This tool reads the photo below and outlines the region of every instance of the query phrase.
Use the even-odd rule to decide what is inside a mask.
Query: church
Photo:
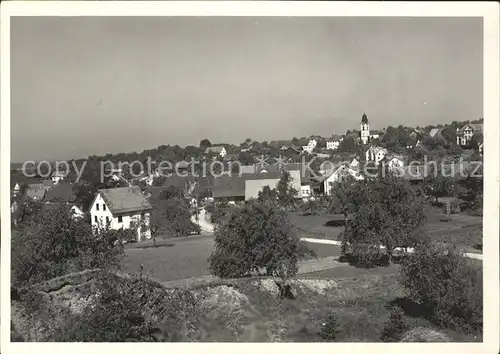
[[[360,134],[359,138],[360,138],[362,144],[365,145],[375,139],[379,139],[381,133],[378,131],[370,131],[370,128],[368,119],[366,113],[363,113],[360,124]]]

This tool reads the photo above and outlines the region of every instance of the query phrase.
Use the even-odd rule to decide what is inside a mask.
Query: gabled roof
[[[474,124],[470,123],[463,126],[457,130],[457,133],[461,134],[462,133],[469,127],[475,132],[483,132],[483,124]]]
[[[139,212],[151,210],[152,206],[142,193],[139,187],[134,186],[132,187],[102,189],[98,192],[104,200],[109,209],[112,213],[114,215],[133,212]]]
[[[216,153],[218,154],[227,149],[223,146],[213,146],[211,147],[207,147],[205,151],[206,154],[211,153]]]
[[[429,136],[433,137],[437,137],[435,136],[440,135],[443,130],[443,128],[434,128],[430,130],[429,135]]]
[[[30,188],[26,189],[26,197],[32,199],[42,200],[44,197],[47,190],[44,188]]]
[[[240,176],[232,175],[224,175],[214,179],[212,194],[214,198],[245,197],[245,182],[247,175]]]
[[[44,201],[49,202],[62,202],[66,203],[68,202],[72,202],[76,200],[75,194],[71,185],[64,183],[59,183],[52,188],[47,191],[44,198]]]

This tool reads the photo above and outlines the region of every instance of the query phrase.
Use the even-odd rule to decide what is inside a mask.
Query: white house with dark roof
[[[151,236],[150,227],[150,214],[153,208],[138,186],[131,187],[104,189],[99,190],[91,206],[90,211],[92,226],[97,230],[107,227],[114,230],[125,229],[129,229],[135,225],[138,225],[137,234],[137,242],[144,238],[149,239]],[[143,227],[140,225],[143,221]]]
[[[223,146],[210,146],[212,147],[207,147],[205,151],[205,154],[211,154],[218,155],[222,157],[224,157],[227,155],[227,151],[225,147]]]
[[[457,140],[457,144],[463,146],[468,144],[471,140],[474,135],[482,135],[483,133],[483,124],[467,124],[459,128],[457,128],[456,136]]]

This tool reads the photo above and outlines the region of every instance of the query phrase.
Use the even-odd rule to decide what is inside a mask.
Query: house
[[[381,147],[371,146],[365,153],[365,160],[368,161],[373,161],[377,164],[381,162],[387,154],[387,149]]]
[[[13,191],[13,195],[18,195],[20,193],[21,189],[19,182],[18,184],[17,182],[14,186]]]
[[[387,167],[389,171],[394,171],[395,169],[402,168],[404,165],[404,157],[400,155],[386,155],[384,159],[384,163]]]
[[[421,140],[424,135],[424,132],[419,128],[413,128],[409,135],[409,137],[416,140],[417,141]]]
[[[317,152],[319,153],[314,153],[314,156],[318,157],[316,158],[324,159],[328,159],[330,156],[330,154],[321,153]]]
[[[52,182],[51,180],[45,180],[40,183],[37,183],[29,184],[26,189],[25,194],[26,197],[34,200],[38,200],[40,201],[45,197],[45,193],[53,187]]]
[[[318,141],[314,139],[310,139],[307,145],[303,146],[302,149],[310,154],[311,154],[316,147],[318,142]]]
[[[359,159],[355,157],[354,157],[349,164],[349,167],[353,169],[359,169],[359,164],[360,166]]]
[[[354,170],[350,168],[345,164],[341,164],[336,168],[324,171],[323,170],[323,175],[317,180],[323,184],[323,188],[322,189],[324,193],[328,196],[332,194],[332,187],[335,182],[341,182],[343,178],[350,176],[357,180],[363,180],[364,178],[359,172]]]
[[[280,155],[282,155],[289,158],[292,157],[294,157],[300,155],[301,151],[300,148],[294,145],[285,145],[280,148]]]
[[[53,184],[57,184],[65,178],[66,174],[60,171],[54,171],[51,176],[52,182]]]
[[[326,142],[326,149],[331,150],[336,150],[339,148],[341,141],[341,139],[339,138],[331,138],[333,139],[328,139]]]
[[[144,238],[150,239],[151,235],[149,226],[152,207],[141,191],[138,186],[130,187],[107,189],[102,189],[98,191],[91,205],[90,212],[92,225],[96,231],[108,226],[111,230],[128,229],[137,226],[137,242]]]
[[[432,128],[429,132],[429,134],[428,135],[433,138],[438,138],[443,137],[442,134],[442,130],[443,132],[444,128]]]
[[[458,145],[464,146],[469,144],[471,140],[474,135],[481,135],[482,137],[483,131],[483,124],[467,124],[458,129],[457,127],[456,135],[457,141],[456,141]]]
[[[382,132],[378,130],[373,130],[369,132],[369,137],[370,141],[374,140],[375,139],[380,139],[380,138],[383,133],[384,132]]]
[[[247,175],[238,176],[232,175],[223,175],[213,179],[213,186],[209,189],[208,193],[208,197],[213,199],[215,202],[219,202],[224,201],[232,203],[241,202],[245,202],[245,182]]]
[[[240,166],[240,174],[252,174],[256,172],[256,168],[255,164],[251,165],[244,165]]]
[[[245,178],[245,200],[247,201],[251,199],[257,198],[259,193],[265,186],[269,186],[271,189],[276,188],[282,176],[282,171],[274,171],[272,172],[263,172],[254,175],[250,175]],[[300,170],[295,169],[293,170],[289,170],[288,172],[291,178],[291,187],[297,191],[296,198],[302,198],[302,188],[301,181]]]
[[[210,154],[217,155],[223,157],[224,157],[227,155],[227,151],[225,147],[223,146],[210,146],[212,147],[207,147],[205,151],[205,154]]]

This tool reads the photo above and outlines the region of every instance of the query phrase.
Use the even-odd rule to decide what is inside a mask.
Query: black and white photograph
[[[498,300],[499,177],[498,54],[487,51],[498,47],[498,3],[479,3],[476,12],[445,15],[425,15],[425,5],[418,16],[388,14],[392,2],[379,3],[375,15],[362,14],[359,5],[346,16],[330,7],[301,16],[299,10],[261,13],[247,9],[223,11],[233,2],[205,4],[206,15],[189,1],[180,6],[193,15],[168,15],[168,4],[148,4],[148,15],[127,11],[116,16],[108,9],[98,14],[54,11],[36,15],[17,15],[14,6],[2,8],[2,21],[8,19],[8,63],[2,51],[2,140],[2,194],[2,343],[12,349],[20,342],[109,343],[135,342],[266,343],[475,343],[483,353],[498,352]],[[492,9],[493,27],[485,18]],[[487,66],[497,66],[486,76]]]

